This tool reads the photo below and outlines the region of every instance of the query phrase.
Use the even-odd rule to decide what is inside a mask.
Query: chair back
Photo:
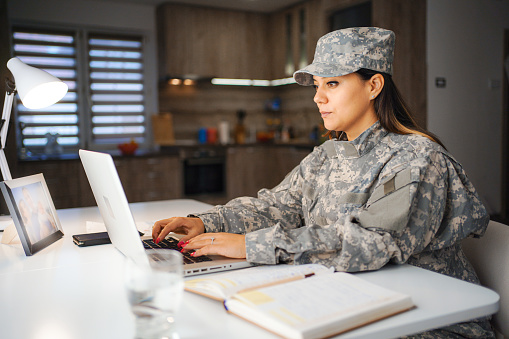
[[[482,285],[496,291],[500,296],[500,306],[499,310],[492,318],[492,324],[497,331],[509,339],[509,226],[491,220],[484,236],[478,239],[474,238],[468,238],[462,241],[462,247],[467,257],[474,267],[478,275]]]

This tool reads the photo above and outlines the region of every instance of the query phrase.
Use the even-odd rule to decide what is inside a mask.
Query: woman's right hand
[[[152,231],[152,236],[153,240],[157,243],[162,240],[171,232],[182,234],[186,235],[180,239],[181,243],[185,242],[196,236],[205,232],[205,228],[201,218],[177,217],[172,218],[160,220],[155,222]]]

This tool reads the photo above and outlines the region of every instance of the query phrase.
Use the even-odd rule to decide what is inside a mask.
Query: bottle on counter
[[[246,141],[246,128],[244,124],[244,120],[246,113],[244,110],[238,110],[237,113],[237,123],[235,127],[234,134],[235,143],[238,144],[244,144]]]
[[[198,140],[200,144],[205,144],[207,141],[207,129],[204,127],[203,127],[199,129],[198,134]]]
[[[286,143],[290,141],[290,129],[288,125],[283,125],[281,133],[281,142]]]
[[[228,121],[221,121],[219,124],[218,131],[219,137],[219,141],[221,145],[226,145],[230,143],[230,126]]]

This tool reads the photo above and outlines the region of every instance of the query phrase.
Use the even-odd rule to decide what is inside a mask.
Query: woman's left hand
[[[194,250],[196,251],[191,255],[197,257],[203,255],[220,255],[232,258],[246,258],[245,236],[240,234],[224,233],[204,233],[192,238],[192,239],[182,245],[183,251],[188,252]]]

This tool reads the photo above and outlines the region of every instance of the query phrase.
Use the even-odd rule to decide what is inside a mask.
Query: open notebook
[[[112,157],[108,154],[84,150],[80,150],[79,155],[89,182],[112,244],[123,254],[134,259],[146,255],[145,249],[155,245],[149,236],[140,237]],[[251,265],[244,259],[232,259],[219,256],[208,256],[209,259],[188,257],[184,259],[184,275],[188,276],[247,267]],[[172,243],[175,247],[180,236],[173,234],[167,237],[165,243]]]

